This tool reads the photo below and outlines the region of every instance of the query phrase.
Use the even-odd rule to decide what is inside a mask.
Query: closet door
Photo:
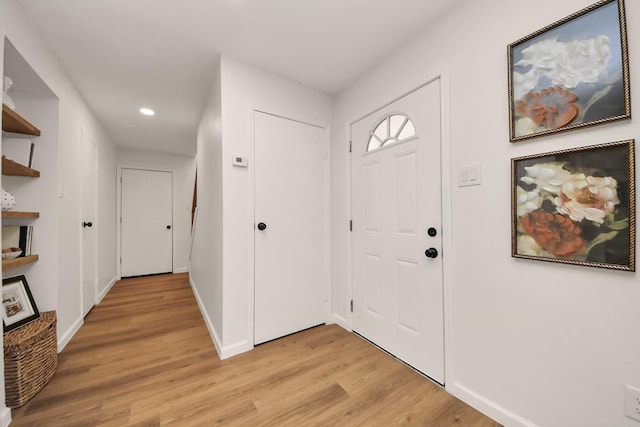
[[[326,292],[327,287],[326,246],[327,227],[325,190],[326,138],[324,128],[281,117],[255,111],[255,330],[254,343],[259,344],[325,322]]]
[[[122,168],[121,237],[121,276],[125,277],[164,273],[169,273],[173,271],[173,185],[171,172],[132,169]]]

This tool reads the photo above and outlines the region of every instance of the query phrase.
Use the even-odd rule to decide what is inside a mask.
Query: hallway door
[[[255,275],[254,343],[257,344],[324,323],[326,318],[327,260],[327,241],[328,225],[326,211],[326,130],[320,127],[273,115],[255,111]]]
[[[81,225],[83,229],[82,234],[82,310],[83,316],[86,316],[96,303],[97,284],[96,265],[96,251],[97,247],[96,242],[97,229],[96,218],[96,155],[97,149],[95,141],[88,134],[84,128],[82,131],[82,210]]]
[[[121,276],[125,277],[154,274],[173,272],[173,177],[171,172],[134,169],[123,169],[121,187]]]
[[[353,329],[365,337],[438,382],[444,383],[443,269],[442,264],[441,178],[440,80],[435,80],[352,125],[353,299]]]

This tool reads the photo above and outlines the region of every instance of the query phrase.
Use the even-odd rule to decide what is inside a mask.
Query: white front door
[[[86,316],[95,304],[96,300],[96,242],[97,226],[95,223],[96,215],[96,143],[83,128],[82,137],[82,217],[82,225],[83,229],[82,236],[82,308],[83,316]]]
[[[325,317],[327,278],[326,260],[327,244],[326,195],[325,191],[326,137],[324,128],[260,112],[255,112],[255,310],[254,343],[257,344],[324,323]]]
[[[131,169],[122,168],[121,202],[121,277],[166,273],[173,272],[173,189],[172,172]]]
[[[352,125],[352,204],[353,228],[353,330],[360,334],[440,383],[444,382],[443,271],[442,264],[441,179],[440,80],[435,80]]]

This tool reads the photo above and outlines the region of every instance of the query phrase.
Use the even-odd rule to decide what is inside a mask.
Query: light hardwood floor
[[[104,299],[87,317],[84,325],[59,356],[59,365],[53,380],[23,408],[13,410],[11,426],[233,426],[449,426],[482,427],[499,425],[370,344],[337,326],[322,326],[258,346],[252,351],[220,362],[217,356],[185,274],[128,279],[118,282]]]

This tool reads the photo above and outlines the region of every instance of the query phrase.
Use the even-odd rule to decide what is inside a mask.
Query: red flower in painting
[[[536,242],[539,245],[552,255],[559,257],[567,258],[577,254],[584,250],[584,240],[580,237],[581,229],[569,218],[562,215],[539,211],[533,211],[529,215],[521,217],[521,224],[526,233],[532,237]]]
[[[518,112],[534,121],[537,125],[541,125],[548,129],[556,129],[568,124],[577,117],[579,111],[578,107],[574,102],[578,99],[577,95],[561,87],[551,87],[538,92],[530,92],[521,99],[517,104],[517,108]]]

